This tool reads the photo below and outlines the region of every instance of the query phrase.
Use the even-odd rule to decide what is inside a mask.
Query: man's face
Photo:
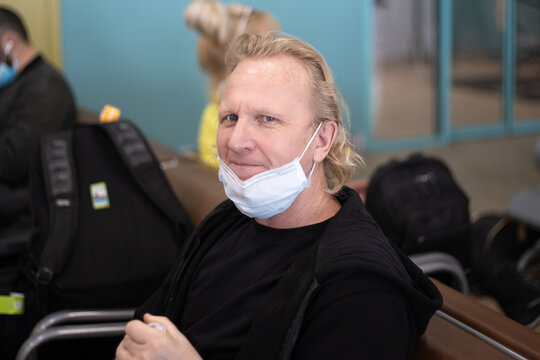
[[[309,96],[309,75],[299,61],[289,56],[280,56],[258,59],[246,59],[240,62],[226,82],[221,98],[219,109],[219,124],[217,142],[219,156],[235,173],[242,180],[246,180],[261,172],[282,166],[301,154],[313,133],[313,112]],[[312,167],[311,153],[308,149],[301,162],[306,173]]]

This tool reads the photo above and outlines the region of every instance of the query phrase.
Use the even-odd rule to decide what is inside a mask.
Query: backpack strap
[[[159,166],[159,164],[144,137],[136,127],[128,121],[123,120],[99,125],[110,138],[127,166],[140,187],[145,191],[155,205],[165,213],[174,223],[180,235],[186,235],[190,233],[193,228],[191,223],[185,211],[177,199]]]
[[[36,280],[43,285],[49,285],[57,271],[61,268],[67,257],[71,241],[76,228],[76,221],[78,207],[77,198],[77,191],[72,150],[72,131],[64,131],[49,135],[41,141],[41,160],[47,198],[50,212],[49,221],[49,230],[36,272]]]
[[[245,341],[238,354],[237,359],[242,360],[256,359],[261,360],[289,359],[293,349],[303,319],[303,315],[313,292],[317,289],[318,285],[315,274],[318,241],[307,249],[290,267],[260,308],[253,321]]]

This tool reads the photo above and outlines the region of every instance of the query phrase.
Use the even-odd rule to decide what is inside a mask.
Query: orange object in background
[[[99,117],[100,123],[104,123],[117,121],[119,118],[121,114],[121,110],[118,108],[108,104],[106,104],[100,113]]]

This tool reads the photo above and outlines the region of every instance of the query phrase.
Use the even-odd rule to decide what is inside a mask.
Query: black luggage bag
[[[479,292],[494,297],[501,306],[507,316],[526,326],[535,327],[540,321],[540,229],[526,223],[502,214],[485,214],[475,220],[472,226],[472,261],[471,276],[473,283]]]

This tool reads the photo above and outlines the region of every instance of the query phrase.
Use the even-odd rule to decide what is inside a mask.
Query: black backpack
[[[44,137],[34,159],[30,173],[31,206],[38,234],[32,240],[19,278],[12,287],[13,291],[25,293],[26,309],[24,316],[6,316],[0,324],[0,330],[14,329],[12,338],[19,346],[37,320],[50,312],[66,309],[90,309],[133,308],[144,302],[159,286],[178,257],[182,245],[192,231],[193,227],[183,207],[179,202],[144,137],[134,125],[126,120],[105,124],[80,126]]]
[[[471,279],[477,291],[494,297],[501,306],[507,316],[526,326],[532,327],[536,326],[540,320],[540,229],[526,223],[502,214],[484,214],[472,223],[471,250],[472,254]]]
[[[371,178],[366,195],[366,207],[368,211],[379,225],[387,237],[396,244],[407,254],[437,251],[449,253],[458,259],[465,268],[470,263],[469,248],[470,222],[467,196],[456,183],[449,169],[441,160],[416,153],[404,160],[392,160],[377,169]]]
[[[31,193],[39,234],[31,246],[32,269],[37,283],[48,287],[48,311],[60,308],[136,306],[146,299],[159,285],[175,260],[184,241],[192,230],[192,225],[184,209],[177,199],[144,137],[132,123],[125,121],[83,126],[48,136],[42,141],[40,154],[31,173]]]

